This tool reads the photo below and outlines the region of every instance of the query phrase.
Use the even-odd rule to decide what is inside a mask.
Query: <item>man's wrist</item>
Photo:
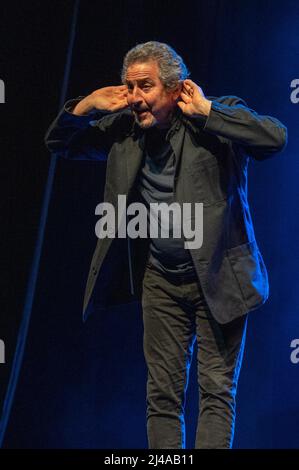
[[[195,114],[193,117],[195,117],[195,118],[204,116],[207,117],[209,116],[212,104],[212,101],[205,99],[204,99],[203,103],[202,103],[200,108],[200,112]]]
[[[90,96],[87,96],[77,104],[74,108],[72,112],[75,115],[81,116],[88,115],[94,108],[94,107],[91,101]]]

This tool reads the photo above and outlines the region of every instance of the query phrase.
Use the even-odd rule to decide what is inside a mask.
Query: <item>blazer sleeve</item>
[[[243,100],[236,96],[226,96],[213,99],[211,109],[209,115],[206,119],[201,120],[201,128],[208,133],[221,136],[242,147],[245,152],[257,160],[263,160],[284,149],[287,143],[287,128],[277,119],[273,117],[264,115],[260,115],[255,111],[249,108]]]
[[[78,116],[71,113],[76,105],[83,98],[82,96],[75,99],[67,101],[48,129],[45,136],[45,144],[50,151],[65,158],[79,160],[106,160],[111,144],[109,129],[112,121],[115,115],[104,113],[97,111],[88,115]]]

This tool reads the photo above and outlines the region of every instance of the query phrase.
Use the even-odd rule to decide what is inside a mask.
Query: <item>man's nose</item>
[[[143,100],[137,87],[134,87],[131,94],[131,101],[134,105],[142,103]]]

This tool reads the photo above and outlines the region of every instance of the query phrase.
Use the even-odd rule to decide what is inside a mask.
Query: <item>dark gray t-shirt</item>
[[[142,200],[147,207],[148,211],[148,229],[150,225],[150,203],[165,203],[170,204],[174,202],[173,194],[175,170],[175,155],[170,143],[166,138],[169,129],[160,129],[153,127],[145,131],[143,168],[142,166],[137,187],[141,195]],[[181,228],[181,238],[173,238],[174,221],[170,214],[169,221],[169,238],[161,238],[161,216],[155,219],[159,228],[158,238],[151,238],[150,245],[150,254],[149,259],[160,271],[168,273],[195,273],[193,262],[189,250],[184,247],[183,229]]]

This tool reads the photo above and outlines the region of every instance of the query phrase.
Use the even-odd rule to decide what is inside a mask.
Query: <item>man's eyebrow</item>
[[[147,81],[147,82],[154,83],[154,81],[150,78],[144,78],[140,79],[134,80],[139,83],[143,83]],[[129,84],[133,83],[132,82],[131,80],[127,80],[126,78],[126,83]]]

